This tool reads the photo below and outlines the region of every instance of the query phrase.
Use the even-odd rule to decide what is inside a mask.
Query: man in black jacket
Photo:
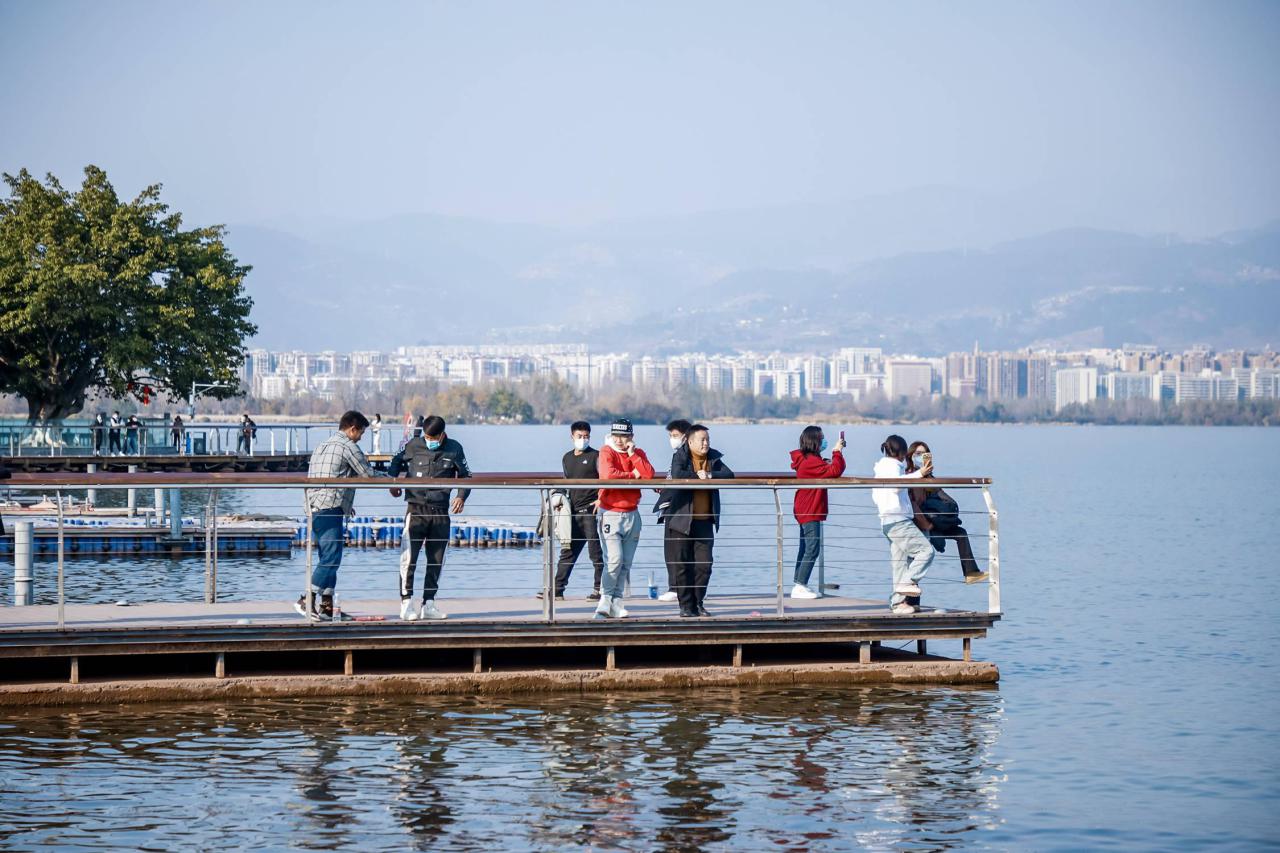
[[[667,504],[662,516],[666,527],[664,539],[664,553],[670,576],[676,580],[681,617],[711,616],[703,605],[712,570],[714,537],[719,525],[720,503],[718,489],[664,489],[660,503]],[[685,443],[674,452],[670,470],[671,479],[732,479],[735,473],[722,461],[722,454],[710,447],[708,427],[697,423],[688,430]]]
[[[594,569],[593,588],[587,599],[598,600],[600,596],[600,584],[604,563],[597,525],[597,515],[599,490],[595,488],[557,490],[551,495],[552,507],[557,507],[567,500],[571,511],[571,536],[569,542],[562,542],[557,568],[555,587],[557,597],[563,599],[571,572],[585,545]],[[590,446],[590,423],[578,421],[570,426],[574,447],[562,457],[563,474],[566,479],[598,479],[598,450]]]
[[[403,539],[405,543],[400,562],[401,620],[446,619],[435,603],[450,531],[450,513],[456,514],[462,511],[470,490],[460,488],[450,502],[450,488],[409,489],[405,492],[408,505]],[[421,436],[415,436],[390,460],[389,475],[394,478],[401,476],[432,479],[470,478],[471,474],[462,444],[446,436],[444,420],[436,415],[424,419]],[[413,583],[418,553],[425,546],[427,562],[424,573],[422,605],[420,609],[413,606]],[[393,496],[400,497],[401,489],[391,490]]]

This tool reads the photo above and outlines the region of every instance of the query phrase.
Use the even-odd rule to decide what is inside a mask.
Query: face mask
[[[669,437],[669,442],[671,449],[675,450],[680,447],[684,440],[682,437]]]
[[[820,452],[825,452],[828,448],[828,441],[824,438],[821,442],[820,448]]]
[[[439,450],[442,445],[442,442],[438,440],[428,440],[426,443],[427,448],[432,451]]]
[[[575,438],[573,442],[574,449],[580,451],[585,451],[589,444],[589,439],[585,438]]]
[[[923,467],[923,462],[924,462],[922,454],[917,454],[912,457],[912,461],[913,465],[917,470]]]

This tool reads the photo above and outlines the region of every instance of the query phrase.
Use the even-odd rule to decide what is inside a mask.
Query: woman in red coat
[[[790,595],[794,599],[815,599],[819,594],[808,588],[809,579],[822,547],[821,527],[828,514],[827,489],[797,489],[794,501],[794,515],[800,527],[799,550],[794,575],[794,585]],[[802,431],[798,449],[791,451],[791,467],[795,470],[797,479],[823,479],[841,477],[845,469],[845,461],[842,452],[845,446],[843,439],[837,441],[830,462],[821,456],[828,446],[820,427],[810,425]]]

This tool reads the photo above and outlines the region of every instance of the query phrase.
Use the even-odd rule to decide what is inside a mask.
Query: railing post
[[[988,575],[988,595],[989,599],[988,608],[989,613],[1002,613],[1001,604],[999,550],[999,524],[998,513],[988,486],[983,486],[982,493],[989,512]]]
[[[86,494],[86,502],[92,506],[97,504],[97,490],[93,488],[88,488]],[[86,463],[86,474],[96,474],[98,470],[98,463]]]
[[[304,589],[305,603],[305,608],[308,619],[310,622],[314,607],[314,595],[311,583],[314,539],[313,518],[313,511],[304,488],[304,500],[307,510],[305,577]]]
[[[783,518],[778,489],[774,487],[773,492],[776,514],[777,577],[776,582],[776,609],[779,616],[784,615],[785,611],[784,601],[783,572]]]
[[[15,560],[14,583],[14,604],[22,606],[33,604],[33,554],[34,550],[33,523],[29,521],[19,521],[14,524],[14,548]]]
[[[137,499],[136,488],[130,487],[127,490],[127,513],[130,518],[136,516]],[[129,474],[135,474],[139,470],[136,464],[127,465],[127,470]]]
[[[62,631],[65,627],[65,587],[64,582],[65,576],[64,561],[65,557],[64,546],[64,517],[62,493],[60,489],[56,494],[58,513],[57,556],[58,575],[57,580],[58,606],[58,629]]]
[[[539,491],[540,497],[543,522],[542,526],[543,530],[542,554],[543,560],[543,616],[545,621],[549,623],[555,623],[554,580],[551,542],[552,536],[552,519],[550,511],[550,489],[543,489]]]
[[[820,520],[818,523],[818,582],[817,594],[819,598],[825,597],[825,559],[824,538],[823,534],[824,522]]]
[[[274,428],[269,428],[270,444],[270,455],[275,456],[276,454],[276,434]]]
[[[218,525],[217,521],[218,501],[218,489],[211,489],[212,521],[212,564],[211,603],[216,603],[217,599],[218,571]]]
[[[168,495],[169,515],[170,539],[175,540],[182,538],[183,534],[181,504],[181,490],[177,488],[171,488]]]
[[[212,520],[213,516],[212,503],[213,492],[211,489],[206,499],[205,518],[205,604],[213,604],[212,581]]]

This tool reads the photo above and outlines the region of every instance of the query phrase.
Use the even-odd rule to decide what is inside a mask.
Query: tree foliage
[[[257,330],[248,318],[252,302],[242,288],[249,269],[228,252],[221,225],[183,230],[181,216],[160,201],[160,185],[149,186],[131,201],[122,202],[102,169],[89,165],[79,191],[67,191],[52,174],[43,183],[24,170],[3,176],[11,195],[0,202],[0,391],[23,396],[32,421],[56,420],[82,410],[88,390],[101,389],[115,397],[142,396],[144,386],[185,398],[193,382],[221,382],[236,386],[236,372],[244,358],[243,340]],[[217,397],[233,396],[235,388],[214,390]]]

